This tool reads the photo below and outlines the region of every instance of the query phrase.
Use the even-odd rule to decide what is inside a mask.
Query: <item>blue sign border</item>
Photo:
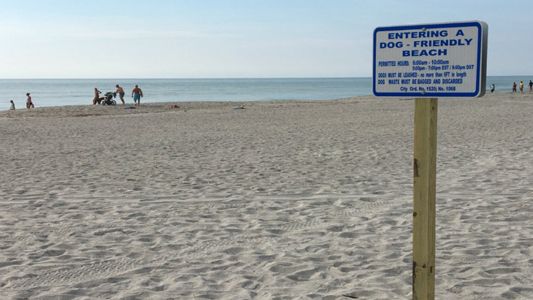
[[[382,97],[390,96],[391,97],[410,97],[414,96],[419,97],[475,97],[479,96],[482,89],[481,86],[482,82],[481,78],[482,64],[481,57],[482,59],[482,44],[484,44],[483,38],[484,36],[483,27],[482,22],[472,21],[470,22],[449,23],[439,24],[430,24],[399,26],[379,27],[374,30],[373,39],[373,92],[375,96]],[[425,29],[442,28],[453,28],[455,27],[477,27],[478,29],[477,61],[476,80],[476,88],[475,92],[452,93],[432,92],[423,93],[421,92],[408,92],[404,93],[398,92],[376,92],[376,43],[377,33],[383,31],[392,31],[409,30],[427,28]]]

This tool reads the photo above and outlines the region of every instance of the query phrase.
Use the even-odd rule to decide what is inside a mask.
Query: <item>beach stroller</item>
[[[116,94],[112,92],[107,92],[104,96],[101,103],[103,105],[116,105],[116,101],[112,98],[115,98],[116,96]]]

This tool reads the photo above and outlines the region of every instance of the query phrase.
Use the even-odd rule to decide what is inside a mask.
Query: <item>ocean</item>
[[[143,103],[185,101],[236,101],[295,100],[329,100],[357,96],[372,95],[372,78],[269,78],[253,79],[248,79],[0,79],[0,110],[9,109],[9,100],[13,99],[17,108],[25,107],[26,92],[30,92],[36,107],[92,104],[94,86],[103,92],[112,91],[117,83],[126,89],[126,102],[132,103],[131,90],[136,83],[141,87],[144,93]],[[522,79],[527,84],[533,76],[488,76],[487,85],[494,83],[498,92],[510,92],[513,80],[518,83]]]

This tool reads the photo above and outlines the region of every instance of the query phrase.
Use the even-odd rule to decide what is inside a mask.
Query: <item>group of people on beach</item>
[[[519,84],[519,89],[521,94],[525,93],[524,92],[524,82],[521,80]],[[529,92],[532,93],[533,91],[533,81],[531,80],[530,79],[528,86],[529,84]],[[512,91],[513,93],[517,93],[517,83],[515,82],[513,82]]]
[[[519,87],[520,93],[523,94],[524,92],[524,83],[521,79],[518,86],[516,82],[513,82],[512,88],[512,92],[515,93],[517,93],[517,87]],[[530,79],[528,86],[529,84],[529,93],[532,93],[533,91],[533,81],[531,80]],[[495,92],[496,87],[494,83],[493,82],[490,86],[490,92],[493,93]]]
[[[35,107],[33,103],[33,102],[30,92],[26,93],[26,98],[27,96],[26,103],[26,107],[27,109],[31,109]],[[11,99],[10,102],[10,110],[14,110],[16,109],[15,105],[14,100]]]
[[[520,89],[520,94],[523,94],[524,92],[524,81],[522,80],[520,80],[520,84],[518,86]],[[530,80],[529,83],[529,92],[532,93],[533,91],[533,81]],[[516,89],[517,85],[516,82],[517,81],[513,82],[513,94],[517,92]]]
[[[144,97],[142,89],[136,84],[132,91],[132,97],[134,101],[135,106],[139,106],[141,98]],[[116,97],[117,94],[118,96],[124,106],[125,102],[124,98],[125,94],[124,88],[117,84],[115,92],[113,93],[113,97]],[[105,97],[100,97],[101,92],[95,86],[94,91],[93,105],[101,104]],[[35,107],[30,93],[29,92],[25,94],[27,95],[26,104],[26,108],[31,109]],[[10,110],[16,110],[15,102],[12,98],[10,101]]]
[[[132,97],[134,101],[135,106],[139,106],[140,104],[140,100],[143,96],[144,97],[142,89],[137,85],[136,84],[132,91]],[[117,84],[116,84],[115,88],[116,88],[114,93],[113,94],[113,98],[115,98],[117,94],[123,105],[125,104],[125,100],[124,99],[125,93],[124,88]],[[95,86],[94,91],[93,105],[100,104],[101,104],[105,97],[101,97],[100,95],[102,92],[98,90]]]

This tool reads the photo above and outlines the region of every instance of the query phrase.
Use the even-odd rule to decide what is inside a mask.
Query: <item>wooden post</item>
[[[412,300],[433,300],[435,293],[435,219],[436,211],[435,207],[436,191],[436,164],[437,142],[437,116],[438,98],[416,98],[415,103],[414,128],[414,187],[413,194],[414,200],[413,223],[413,249]]]

